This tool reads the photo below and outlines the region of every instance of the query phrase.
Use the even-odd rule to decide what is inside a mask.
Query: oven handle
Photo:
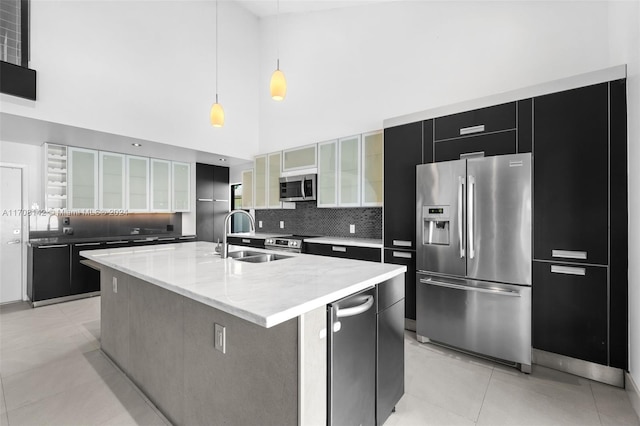
[[[447,283],[439,281],[435,281],[430,278],[426,279],[420,279],[420,283],[455,289],[467,291],[473,291],[493,294],[512,297],[521,297],[520,292],[512,290],[494,289],[479,287],[473,287],[467,286],[451,283]]]

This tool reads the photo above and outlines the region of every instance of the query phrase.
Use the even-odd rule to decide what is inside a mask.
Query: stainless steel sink
[[[229,258],[240,259],[252,256],[256,256],[264,254],[260,252],[246,251],[235,251],[233,252],[229,252],[228,255]]]
[[[256,253],[256,255],[242,257],[236,258],[236,260],[245,262],[254,263],[260,263],[269,262],[277,260],[290,258],[291,256],[282,255],[278,254],[274,254]],[[231,258],[231,253],[229,253],[229,254]]]

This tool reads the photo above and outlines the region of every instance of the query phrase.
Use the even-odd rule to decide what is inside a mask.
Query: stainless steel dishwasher
[[[352,425],[371,426],[375,424],[376,402],[376,324],[375,287],[347,297],[327,305],[327,323],[331,332],[327,333],[328,337],[328,383],[327,424],[338,426]]]

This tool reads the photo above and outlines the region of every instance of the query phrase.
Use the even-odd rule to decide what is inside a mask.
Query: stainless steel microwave
[[[305,201],[316,200],[316,181],[317,175],[313,174],[308,175],[302,175],[282,177],[279,179],[280,191],[280,201]]]

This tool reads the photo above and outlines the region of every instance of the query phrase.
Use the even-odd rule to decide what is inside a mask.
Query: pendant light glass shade
[[[216,102],[212,105],[210,113],[210,117],[211,125],[215,127],[222,127],[224,124],[225,115],[224,117],[224,111],[222,107],[218,102],[216,97]]]
[[[274,100],[279,101],[283,100],[286,96],[287,86],[285,77],[283,72],[277,68],[273,73],[271,77],[270,88],[271,95]]]

